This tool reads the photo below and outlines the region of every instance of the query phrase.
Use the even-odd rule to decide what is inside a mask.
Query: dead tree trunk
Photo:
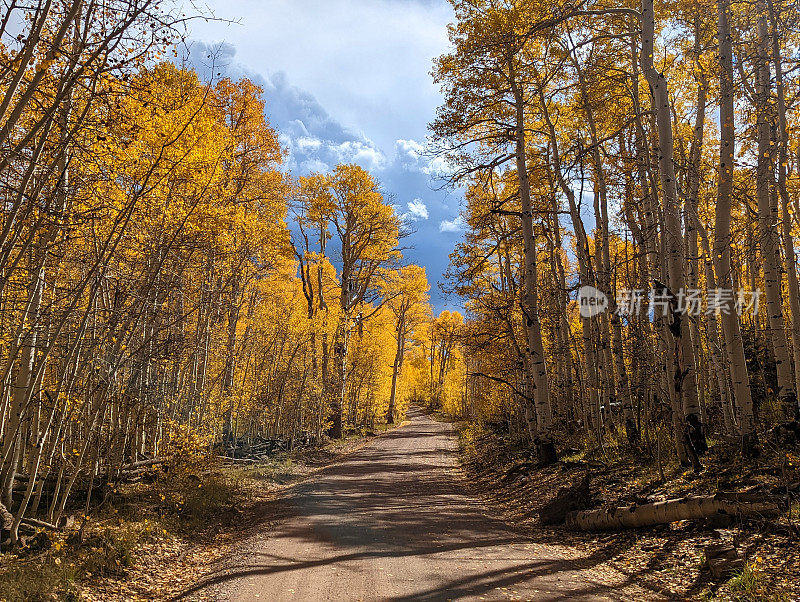
[[[766,516],[778,514],[781,510],[778,501],[765,497],[755,498],[751,495],[721,493],[711,496],[689,496],[682,498],[647,504],[620,507],[613,509],[602,509],[573,512],[566,516],[566,527],[576,530],[610,530],[643,527],[669,523],[681,520],[693,520],[706,518],[721,514],[732,516]]]

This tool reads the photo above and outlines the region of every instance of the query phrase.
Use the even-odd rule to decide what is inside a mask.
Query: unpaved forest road
[[[591,560],[568,560],[559,546],[531,543],[495,518],[488,516],[481,500],[467,495],[457,471],[455,439],[451,425],[431,420],[412,407],[408,415],[411,423],[381,436],[340,463],[328,467],[296,486],[280,502],[286,515],[244,544],[225,569],[205,580],[209,588],[200,588],[200,594],[213,592],[219,600],[255,601],[382,600],[433,600],[468,599],[503,600],[646,599],[654,594],[627,589],[625,594],[584,568],[592,566]]]

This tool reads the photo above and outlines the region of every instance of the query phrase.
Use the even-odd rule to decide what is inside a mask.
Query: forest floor
[[[560,488],[578,483],[590,471],[590,488],[597,508],[608,508],[693,495],[713,494],[720,491],[778,492],[782,485],[800,482],[797,454],[766,450],[759,459],[744,461],[713,443],[700,475],[674,464],[663,466],[663,481],[653,458],[627,456],[609,449],[590,457],[579,451],[550,467],[538,467],[529,463],[522,450],[514,452],[494,433],[459,424],[463,468],[476,493],[484,496],[501,509],[506,520],[522,528],[533,541],[559,543],[587,548],[608,567],[612,567],[643,587],[672,599],[766,600],[800,600],[800,506],[796,502],[776,522],[756,521],[717,525],[698,521],[683,521],[656,527],[600,533],[571,532],[562,527],[542,526],[538,518],[539,510],[556,496]],[[704,547],[713,543],[732,543],[744,557],[747,566],[742,573],[726,580],[714,580],[705,562]]]

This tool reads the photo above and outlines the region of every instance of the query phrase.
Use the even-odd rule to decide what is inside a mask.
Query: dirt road
[[[432,420],[412,409],[409,415],[410,423],[376,439],[341,463],[329,467],[294,488],[280,503],[286,514],[243,545],[226,569],[207,581],[217,599],[242,601],[395,600],[586,600],[631,598],[621,594],[622,579],[600,577],[591,570],[592,560],[560,546],[532,543],[513,531],[487,509],[483,501],[467,494],[457,470],[455,437],[451,425]]]

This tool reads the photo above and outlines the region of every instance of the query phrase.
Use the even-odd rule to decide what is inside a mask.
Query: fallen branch
[[[23,518],[20,522],[29,526],[33,527],[37,527],[49,529],[54,530],[61,530],[57,526],[51,523],[30,518]]]
[[[752,494],[721,493],[711,496],[692,496],[660,502],[606,509],[578,511],[569,513],[566,518],[566,527],[575,530],[608,530],[643,527],[670,523],[682,520],[693,520],[707,518],[721,514],[733,516],[773,516],[780,513],[781,500],[777,498]]]
[[[137,469],[159,465],[163,463],[163,459],[157,458],[151,459],[138,461],[124,465],[119,469],[123,473]]]
[[[219,455],[217,458],[223,461],[234,463],[242,463],[249,464],[256,463],[258,460],[251,458],[237,458],[226,456]]]
[[[163,464],[163,459],[149,459],[135,462],[124,465],[117,470],[104,469],[97,473],[96,479],[102,481],[108,480],[118,473],[120,477],[137,476],[144,473],[149,468]],[[43,475],[37,475],[35,480],[56,481],[58,476],[54,473],[50,473]],[[28,483],[31,477],[27,474],[15,473],[14,479],[22,483]],[[71,478],[72,474],[65,474],[62,478],[66,480]]]

